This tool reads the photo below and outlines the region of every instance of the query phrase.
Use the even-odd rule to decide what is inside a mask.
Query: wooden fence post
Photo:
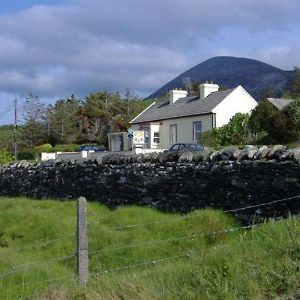
[[[88,247],[87,224],[87,205],[85,197],[80,197],[77,201],[77,269],[79,284],[83,285],[87,285],[89,275],[88,264]]]

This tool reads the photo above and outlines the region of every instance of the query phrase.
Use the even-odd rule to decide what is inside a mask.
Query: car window
[[[180,151],[181,150],[186,148],[186,145],[184,144],[180,144],[179,147]]]
[[[196,150],[200,151],[203,150],[203,146],[199,144],[196,145]]]
[[[190,144],[188,148],[192,150],[196,150],[196,145],[194,144]]]
[[[180,145],[178,144],[173,145],[170,149],[171,151],[175,151],[178,150]]]

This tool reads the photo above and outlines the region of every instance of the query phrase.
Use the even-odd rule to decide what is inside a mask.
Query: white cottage
[[[145,148],[154,149],[165,149],[176,143],[182,143],[199,142],[202,132],[208,131],[215,127],[219,127],[228,123],[231,117],[238,113],[249,113],[254,109],[257,104],[256,100],[241,86],[229,90],[219,91],[218,84],[206,83],[200,85],[200,97],[187,97],[187,92],[182,90],[174,90],[170,91],[170,99],[162,103],[154,103],[137,116],[131,122],[131,128],[135,131],[144,131],[145,135]]]

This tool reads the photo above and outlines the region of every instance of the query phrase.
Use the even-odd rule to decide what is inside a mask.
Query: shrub
[[[6,164],[14,161],[14,156],[5,149],[0,149],[0,164]]]
[[[238,113],[230,119],[229,123],[219,128],[214,128],[210,131],[202,134],[201,142],[205,145],[213,147],[223,146],[230,145],[240,145],[248,143],[252,138],[251,133],[248,127],[249,115],[247,114]]]
[[[43,144],[39,146],[36,146],[34,149],[35,153],[38,153],[39,154],[43,152],[51,152],[52,150],[52,145],[50,144]]]
[[[76,144],[69,144],[67,145],[57,145],[54,147],[52,149],[53,152],[74,152],[78,151],[80,146]]]
[[[35,157],[36,155],[33,150],[23,150],[25,151],[20,151],[18,154],[18,159],[21,160],[35,160]]]

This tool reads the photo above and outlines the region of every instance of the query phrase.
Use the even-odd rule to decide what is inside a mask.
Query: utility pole
[[[19,159],[18,158],[18,145],[17,128],[17,98],[15,98],[14,103],[15,112],[14,115],[15,115],[14,118],[14,148],[15,160]]]

